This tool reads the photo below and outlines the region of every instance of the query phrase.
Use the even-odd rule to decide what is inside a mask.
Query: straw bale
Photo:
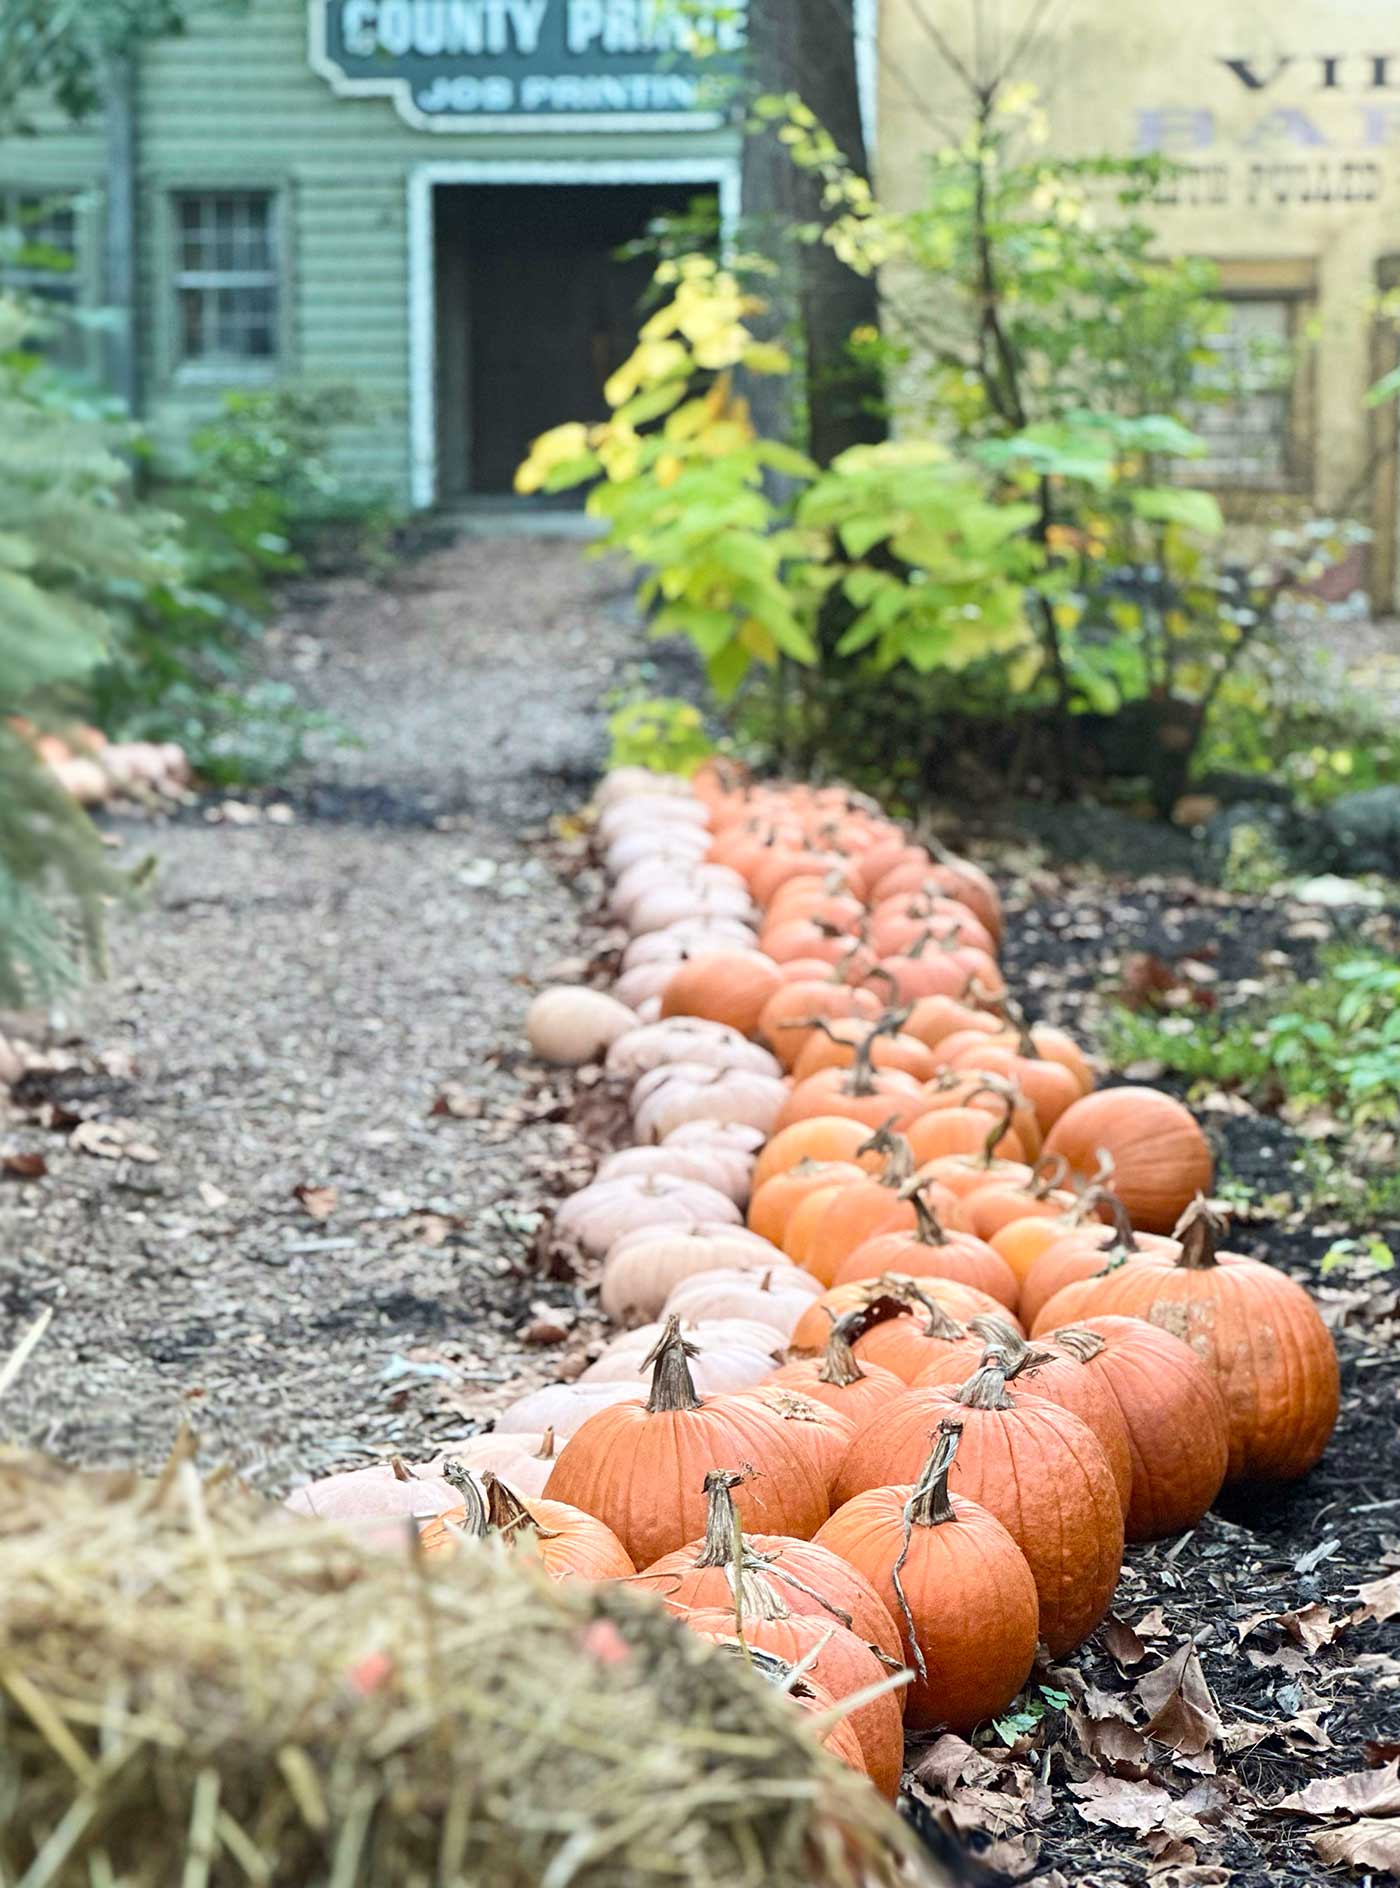
[[[426,1563],[406,1538],[403,1554],[376,1552],[316,1523],[290,1519],[234,1485],[201,1484],[189,1462],[174,1461],[159,1483],[73,1473],[36,1457],[0,1451],[0,1885],[23,1888],[553,1888],[872,1888],[930,1880],[903,1824],[811,1737],[794,1705],[732,1659],[694,1638],[649,1599],[620,1587],[554,1586],[525,1555],[488,1542]]]

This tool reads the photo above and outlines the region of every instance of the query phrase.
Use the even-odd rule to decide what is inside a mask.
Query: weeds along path
[[[0,1356],[43,1305],[55,1307],[50,1331],[4,1407],[4,1435],[90,1462],[159,1460],[184,1416],[198,1428],[210,1462],[227,1457],[271,1490],[368,1449],[422,1454],[465,1426],[447,1392],[489,1398],[518,1374],[555,1375],[559,1353],[525,1349],[515,1335],[538,1288],[507,1273],[529,1230],[519,1220],[566,1141],[513,1074],[530,983],[579,948],[581,891],[556,871],[538,841],[549,819],[582,799],[605,747],[599,699],[641,647],[618,577],[565,541],[468,539],[408,564],[389,581],[339,580],[296,600],[273,640],[271,659],[361,740],[245,824],[198,809],[174,823],[120,825],[128,853],[155,852],[160,867],[148,908],[113,925],[111,981],[85,994],[72,1019],[80,1067],[28,1082],[23,1111],[0,1123],[0,1146],[43,1154],[46,1178],[0,1185]],[[115,1124],[109,1159],[72,1145],[74,1118]],[[410,1354],[447,1340],[461,1353],[456,1383]],[[458,1115],[429,1114],[445,1091]]]

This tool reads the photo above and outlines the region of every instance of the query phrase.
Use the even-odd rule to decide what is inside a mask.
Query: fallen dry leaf
[[[1361,1610],[1352,1617],[1358,1621],[1373,1619],[1383,1623],[1400,1614],[1400,1570],[1377,1580],[1363,1584],[1357,1588],[1357,1596],[1361,1603]]]
[[[1323,1863],[1384,1871],[1392,1875],[1400,1875],[1400,1822],[1368,1818],[1340,1828],[1320,1832],[1311,1838],[1311,1846]]]
[[[1194,1644],[1188,1641],[1172,1657],[1139,1680],[1136,1694],[1149,1715],[1147,1734],[1184,1755],[1198,1755],[1207,1749],[1219,1735],[1222,1725],[1214,1700],[1207,1685]]]
[[[1363,1753],[1368,1766],[1377,1767],[1387,1764],[1400,1757],[1400,1741],[1384,1740],[1372,1740],[1363,1745]]]
[[[43,1155],[36,1152],[19,1152],[0,1156],[0,1174],[7,1178],[23,1181],[33,1181],[41,1179],[48,1173],[47,1164]]]
[[[1317,1817],[1340,1813],[1376,1816],[1400,1816],[1400,1760],[1383,1767],[1316,1779],[1301,1790],[1287,1795],[1273,1806],[1276,1812]]]
[[[292,1189],[292,1194],[309,1217],[319,1222],[328,1221],[337,1209],[339,1202],[338,1190],[335,1186],[300,1183]]]
[[[1119,1669],[1126,1671],[1145,1662],[1149,1655],[1147,1647],[1141,1637],[1130,1625],[1110,1613],[1100,1630],[1100,1638]]]
[[[114,1160],[127,1159],[148,1164],[157,1162],[160,1158],[158,1148],[140,1138],[140,1129],[136,1123],[120,1119],[105,1121],[90,1119],[79,1122],[69,1137],[69,1146],[98,1158]]]

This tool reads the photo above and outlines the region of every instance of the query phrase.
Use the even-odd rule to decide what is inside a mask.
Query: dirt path
[[[298,601],[274,639],[274,660],[298,672],[302,695],[340,719],[367,744],[317,769],[315,781],[251,824],[210,823],[205,811],[168,826],[128,825],[128,849],[155,851],[161,865],[151,906],[113,929],[114,978],[84,999],[74,1032],[105,1053],[111,1073],[83,1069],[32,1085],[26,1098],[105,1121],[127,1121],[159,1160],[96,1158],[36,1122],[0,1122],[0,1145],[43,1153],[47,1179],[0,1187],[0,1356],[42,1305],[56,1309],[49,1335],[4,1410],[7,1436],[87,1461],[159,1460],[183,1414],[196,1424],[212,1461],[227,1457],[271,1490],[364,1450],[426,1452],[465,1425],[440,1399],[446,1386],[488,1403],[518,1370],[552,1376],[554,1355],[524,1352],[514,1335],[536,1291],[508,1270],[529,1236],[530,1168],[559,1158],[562,1130],[530,1114],[510,1065],[531,983],[580,946],[580,891],[553,870],[538,841],[549,818],[579,803],[604,749],[599,699],[634,651],[636,632],[615,573],[583,561],[575,543],[467,540],[408,565],[392,584],[340,581]],[[460,1338],[461,1382],[403,1369],[410,1351]],[[429,1115],[434,1098],[452,1084],[481,1119]],[[335,1189],[334,1210],[318,1219],[293,1195],[297,1186]]]

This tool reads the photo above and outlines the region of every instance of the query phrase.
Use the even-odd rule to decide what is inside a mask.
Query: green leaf
[[[711,686],[721,701],[731,700],[742,683],[751,665],[752,657],[736,638],[706,661],[706,673]]]
[[[841,541],[848,556],[858,559],[864,557],[877,544],[890,538],[907,523],[907,514],[901,511],[890,511],[852,517],[843,521],[838,528]]]
[[[1194,489],[1169,487],[1150,487],[1136,490],[1131,495],[1131,506],[1137,516],[1147,521],[1176,524],[1205,536],[1217,536],[1224,530],[1224,519],[1218,502],[1212,494]]]
[[[1376,407],[1400,395],[1400,365],[1388,372],[1369,389],[1365,397],[1365,406]]]
[[[802,480],[811,480],[819,477],[820,469],[815,462],[796,449],[778,441],[759,441],[755,448],[756,455],[761,462],[780,474]]]

